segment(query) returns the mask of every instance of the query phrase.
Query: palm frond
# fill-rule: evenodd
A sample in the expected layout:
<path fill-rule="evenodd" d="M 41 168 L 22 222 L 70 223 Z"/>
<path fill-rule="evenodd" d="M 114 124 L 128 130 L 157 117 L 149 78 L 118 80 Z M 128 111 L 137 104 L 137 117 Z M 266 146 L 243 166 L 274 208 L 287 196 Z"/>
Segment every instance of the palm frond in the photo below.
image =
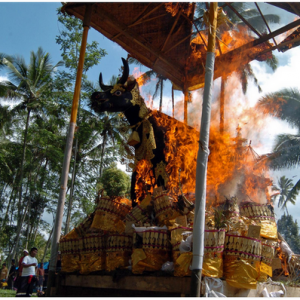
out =
<path fill-rule="evenodd" d="M 300 117 L 299 119 L 300 111 L 300 93 L 298 89 L 289 88 L 291 89 L 283 89 L 279 91 L 274 93 L 270 93 L 261 98 L 257 103 L 256 108 L 264 113 L 288 122 L 291 126 L 295 127 L 300 130 Z"/>

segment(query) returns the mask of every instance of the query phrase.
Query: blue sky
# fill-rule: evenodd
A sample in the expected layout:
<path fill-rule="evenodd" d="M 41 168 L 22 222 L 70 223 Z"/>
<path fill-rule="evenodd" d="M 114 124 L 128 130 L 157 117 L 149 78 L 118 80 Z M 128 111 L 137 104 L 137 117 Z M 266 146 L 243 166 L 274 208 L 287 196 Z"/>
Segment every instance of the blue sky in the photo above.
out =
<path fill-rule="evenodd" d="M 0 52 L 10 54 L 22 55 L 28 63 L 31 50 L 36 51 L 40 46 L 51 55 L 53 63 L 57 63 L 61 58 L 60 46 L 55 43 L 55 38 L 62 28 L 57 19 L 56 9 L 61 6 L 61 2 L 0 2 L 0 31 L 1 41 Z M 279 67 L 273 74 L 264 63 L 253 61 L 251 65 L 264 92 L 259 94 L 253 82 L 250 82 L 247 94 L 243 96 L 240 86 L 235 85 L 236 79 L 233 74 L 229 81 L 232 97 L 238 100 L 242 107 L 253 107 L 257 100 L 266 93 L 276 91 L 282 88 L 299 87 L 300 53 L 300 48 L 298 47 L 283 53 L 273 52 L 279 58 Z M 276 133 L 296 132 L 285 123 L 268 119 L 259 123 L 247 122 L 241 117 L 232 124 L 234 129 L 239 124 L 244 124 L 242 133 L 247 139 L 252 140 L 253 147 L 260 154 L 270 152 Z M 88 73 L 89 80 L 97 82 L 100 71 L 104 74 L 104 82 L 108 81 L 112 75 L 118 75 L 118 71 L 121 65 L 121 57 L 127 57 L 127 52 L 117 44 L 109 40 L 91 28 L 88 35 L 88 42 L 96 40 L 101 48 L 106 49 L 108 55 L 103 58 L 98 66 L 92 68 Z M 193 93 L 193 102 L 189 107 L 189 115 L 199 123 L 201 114 L 201 92 L 197 91 Z M 272 174 L 275 181 L 282 175 L 292 178 L 295 182 L 300 179 L 299 171 L 296 169 Z M 281 24 L 272 26 L 273 30 L 293 21 L 294 15 L 280 11 Z M 289 210 L 300 223 L 300 207 L 290 206 Z M 218 97 L 221 82 L 217 79 L 214 84 L 214 99 Z M 278 9 L 260 3 L 261 8 L 267 12 L 279 12 Z M 182 104 L 183 94 L 178 91 L 175 95 L 178 109 Z M 170 85 L 167 85 L 165 97 L 170 101 Z M 5 71 L 0 71 L 0 80 L 6 76 Z M 163 109 L 170 111 L 170 104 Z M 177 119 L 182 119 L 183 115 L 177 115 Z M 153 106 L 157 108 L 158 98 Z M 229 111 L 225 117 L 230 117 Z M 257 131 L 252 129 L 259 127 Z M 148 70 L 144 67 L 142 71 Z M 279 217 L 280 212 L 276 210 Z"/>

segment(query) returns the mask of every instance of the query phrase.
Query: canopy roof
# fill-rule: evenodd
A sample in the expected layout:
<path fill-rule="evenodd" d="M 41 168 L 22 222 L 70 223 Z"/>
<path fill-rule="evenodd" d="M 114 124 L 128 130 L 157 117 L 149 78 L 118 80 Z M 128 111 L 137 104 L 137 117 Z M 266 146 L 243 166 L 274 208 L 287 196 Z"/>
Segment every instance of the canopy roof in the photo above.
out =
<path fill-rule="evenodd" d="M 202 87 L 204 83 L 207 37 L 203 25 L 199 27 L 199 20 L 194 20 L 195 3 L 179 2 L 166 3 L 124 2 L 95 2 L 92 7 L 91 26 L 108 38 L 121 46 L 133 57 L 149 68 L 171 80 L 176 88 L 182 90 L 193 90 Z M 228 75 L 233 71 L 248 63 L 254 59 L 263 60 L 270 58 L 271 50 L 282 48 L 285 51 L 299 44 L 299 34 L 292 35 L 280 44 L 272 44 L 272 38 L 289 30 L 294 31 L 300 24 L 299 19 L 273 32 L 269 29 L 269 33 L 263 35 L 241 16 L 230 3 L 225 3 L 243 22 L 243 27 L 234 28 L 229 36 L 224 29 L 222 35 L 218 37 L 214 75 L 215 78 Z M 71 2 L 63 6 L 62 11 L 74 16 L 83 20 L 87 3 Z M 300 3 L 270 3 L 297 15 L 300 11 Z M 258 7 L 262 19 L 266 22 L 266 20 Z"/>

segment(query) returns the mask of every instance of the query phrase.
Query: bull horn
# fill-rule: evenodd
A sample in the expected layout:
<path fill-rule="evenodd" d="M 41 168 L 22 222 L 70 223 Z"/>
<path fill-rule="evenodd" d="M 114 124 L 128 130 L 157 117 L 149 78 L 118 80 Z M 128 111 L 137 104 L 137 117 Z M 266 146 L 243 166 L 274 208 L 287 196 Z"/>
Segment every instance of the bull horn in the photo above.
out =
<path fill-rule="evenodd" d="M 127 81 L 129 74 L 129 69 L 128 62 L 123 58 L 122 58 L 124 69 L 123 68 L 123 73 L 122 77 L 118 80 L 118 83 L 123 84 Z"/>
<path fill-rule="evenodd" d="M 105 91 L 106 91 L 113 88 L 112 86 L 108 86 L 103 84 L 102 75 L 102 73 L 100 73 L 99 80 L 99 84 L 102 90 Z"/>

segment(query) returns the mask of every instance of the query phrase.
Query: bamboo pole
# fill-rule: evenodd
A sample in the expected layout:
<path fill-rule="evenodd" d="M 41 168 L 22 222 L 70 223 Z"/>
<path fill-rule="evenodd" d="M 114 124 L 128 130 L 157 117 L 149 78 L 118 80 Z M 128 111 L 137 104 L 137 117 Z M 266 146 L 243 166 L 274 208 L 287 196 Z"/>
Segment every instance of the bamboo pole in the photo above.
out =
<path fill-rule="evenodd" d="M 71 213 L 73 201 L 73 194 L 75 181 L 76 167 L 76 163 L 78 147 L 78 137 L 76 138 L 75 147 L 74 162 L 73 164 L 72 177 L 70 193 L 69 200 L 67 215 L 66 220 L 64 234 L 66 235 L 69 231 L 69 226 L 71 217 Z"/>
<path fill-rule="evenodd" d="M 51 254 L 50 259 L 48 280 L 47 291 L 47 297 L 52 296 L 52 288 L 54 288 L 55 282 L 56 261 L 57 257 L 59 240 L 60 239 L 63 216 L 66 192 L 67 187 L 71 156 L 76 122 L 78 109 L 82 77 L 84 62 L 86 47 L 88 32 L 90 26 L 90 22 L 92 9 L 92 3 L 86 4 L 85 14 L 83 22 L 83 33 L 77 72 L 75 87 L 74 91 L 72 108 L 71 115 L 64 156 L 63 166 L 61 178 L 61 183 L 56 215 L 51 248 Z"/>
<path fill-rule="evenodd" d="M 210 124 L 212 91 L 215 55 L 214 51 L 215 47 L 215 41 L 217 22 L 217 10 L 218 6 L 217 2 L 211 2 L 209 10 L 209 23 L 210 25 L 208 39 L 208 45 L 206 63 L 206 67 L 205 82 L 203 100 L 203 105 L 201 122 L 199 147 L 197 159 L 196 176 L 196 187 L 195 194 L 196 198 L 195 203 L 195 213 L 193 231 L 193 257 L 192 264 L 191 287 L 190 297 L 200 297 L 200 292 L 204 252 L 204 241 L 205 219 L 206 191 L 206 182 L 207 164 L 209 152 L 208 146 L 209 140 L 209 134 Z"/>

